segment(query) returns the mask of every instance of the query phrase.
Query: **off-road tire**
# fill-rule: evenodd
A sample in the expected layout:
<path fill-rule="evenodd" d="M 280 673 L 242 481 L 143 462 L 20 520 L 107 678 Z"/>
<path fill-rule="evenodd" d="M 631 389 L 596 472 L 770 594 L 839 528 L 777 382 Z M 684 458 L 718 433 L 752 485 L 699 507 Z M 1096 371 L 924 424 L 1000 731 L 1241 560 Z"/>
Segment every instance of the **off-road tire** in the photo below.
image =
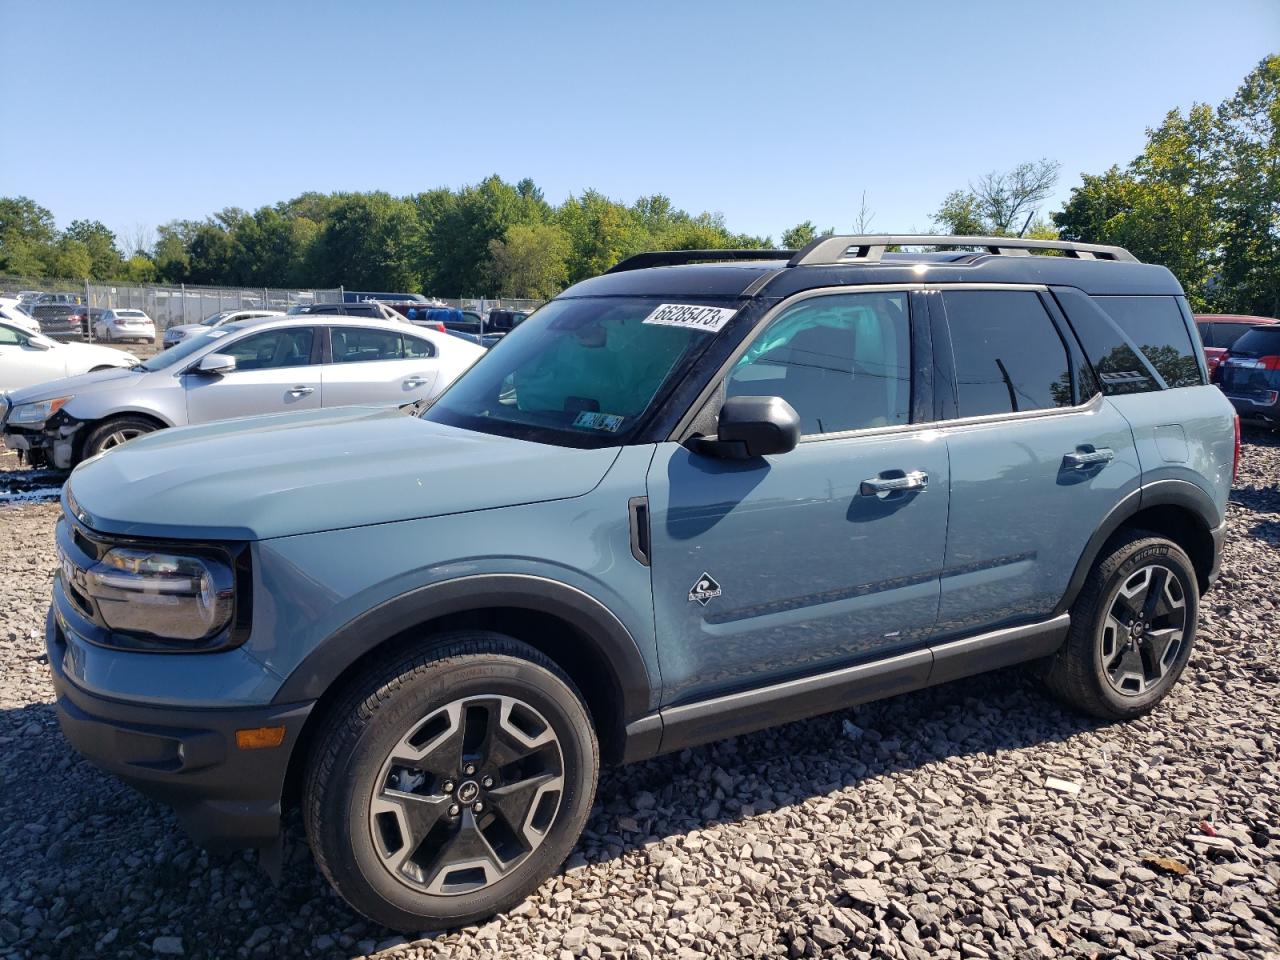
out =
<path fill-rule="evenodd" d="M 1045 664 L 1044 679 L 1050 693 L 1066 704 L 1095 717 L 1110 720 L 1130 719 L 1147 713 L 1171 691 L 1189 659 L 1198 623 L 1199 588 L 1195 568 L 1187 555 L 1176 543 L 1148 531 L 1134 531 L 1109 543 L 1091 571 L 1071 610 L 1071 626 L 1064 644 Z M 1186 607 L 1182 644 L 1157 682 L 1139 694 L 1122 694 L 1110 683 L 1103 665 L 1104 627 L 1120 588 L 1138 572 L 1149 566 L 1161 567 L 1177 580 Z"/>
<path fill-rule="evenodd" d="M 575 845 L 592 806 L 599 770 L 599 748 L 591 717 L 577 688 L 558 666 L 535 649 L 508 636 L 486 631 L 465 631 L 433 637 L 428 646 L 376 661 L 349 685 L 322 720 L 308 760 L 302 798 L 306 832 L 317 866 L 338 893 L 355 909 L 378 924 L 405 932 L 454 927 L 473 923 L 514 907 L 558 868 Z M 533 706 L 554 730 L 563 759 L 563 788 L 558 807 L 540 845 L 492 885 L 476 891 L 441 895 L 420 891 L 390 873 L 375 845 L 370 822 L 372 802 L 387 753 L 421 719 L 467 696 L 515 698 Z"/>
<path fill-rule="evenodd" d="M 113 440 L 121 434 L 134 434 L 123 441 L 155 431 L 160 428 L 153 421 L 140 417 L 124 415 L 107 419 L 91 429 L 85 438 L 82 450 L 82 459 L 87 459 L 117 445 Z"/>

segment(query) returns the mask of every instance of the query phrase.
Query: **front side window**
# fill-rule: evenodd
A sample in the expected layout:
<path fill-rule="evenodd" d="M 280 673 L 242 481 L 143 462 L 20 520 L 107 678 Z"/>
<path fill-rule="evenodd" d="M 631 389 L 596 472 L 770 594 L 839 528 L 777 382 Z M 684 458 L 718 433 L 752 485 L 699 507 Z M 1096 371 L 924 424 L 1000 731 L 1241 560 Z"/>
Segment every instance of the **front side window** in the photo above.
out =
<path fill-rule="evenodd" d="M 21 333 L 15 328 L 4 325 L 0 325 L 0 346 L 18 346 L 25 345 L 28 339 L 25 335 Z"/>
<path fill-rule="evenodd" d="M 351 363 L 401 359 L 403 354 L 401 336 L 397 331 L 343 327 L 331 329 L 333 363 Z"/>
<path fill-rule="evenodd" d="M 1072 376 L 1065 346 L 1039 297 L 1034 291 L 991 290 L 983 291 L 946 291 L 943 296 L 954 356 L 958 417 L 969 417 L 1065 407 L 1073 404 Z"/>
<path fill-rule="evenodd" d="M 1187 327 L 1175 298 L 1166 296 L 1099 296 L 1094 298 L 1100 307 L 1109 315 L 1171 388 L 1204 384 L 1199 361 Z"/>
<path fill-rule="evenodd" d="M 749 347 L 725 380 L 726 396 L 777 396 L 787 401 L 800 417 L 802 434 L 813 435 L 909 423 L 911 372 L 908 294 L 904 292 L 818 296 L 795 304 L 773 320 Z"/>
<path fill-rule="evenodd" d="M 243 338 L 215 351 L 236 358 L 236 370 L 245 371 L 303 366 L 310 365 L 315 331 L 312 327 L 293 327 L 266 331 Z"/>
<path fill-rule="evenodd" d="M 626 443 L 736 313 L 736 300 L 636 297 L 595 297 L 553 300 L 512 331 L 421 415 L 426 419 L 463 428 L 565 446 L 586 447 L 616 446 Z"/>

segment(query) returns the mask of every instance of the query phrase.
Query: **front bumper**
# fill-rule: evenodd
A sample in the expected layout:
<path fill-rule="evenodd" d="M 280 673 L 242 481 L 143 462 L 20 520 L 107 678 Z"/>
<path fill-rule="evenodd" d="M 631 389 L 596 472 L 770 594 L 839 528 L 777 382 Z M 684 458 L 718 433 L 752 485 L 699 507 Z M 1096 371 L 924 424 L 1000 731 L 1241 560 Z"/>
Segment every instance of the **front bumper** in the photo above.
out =
<path fill-rule="evenodd" d="M 71 468 L 76 455 L 77 435 L 84 426 L 84 422 L 59 412 L 46 423 L 27 427 L 5 424 L 3 428 L 3 439 L 5 447 L 29 457 L 34 453 L 43 457 L 43 461 L 58 469 L 66 470 Z"/>
<path fill-rule="evenodd" d="M 201 845 L 223 848 L 266 846 L 279 835 L 282 794 L 289 760 L 313 702 L 230 709 L 183 708 L 119 701 L 87 692 L 72 682 L 63 666 L 68 655 L 67 622 L 57 614 L 56 604 L 50 608 L 46 626 L 46 646 L 56 697 L 56 714 L 65 737 L 81 756 L 146 795 L 172 807 L 188 833 Z M 279 747 L 247 750 L 236 747 L 236 730 L 284 725 L 285 737 Z"/>

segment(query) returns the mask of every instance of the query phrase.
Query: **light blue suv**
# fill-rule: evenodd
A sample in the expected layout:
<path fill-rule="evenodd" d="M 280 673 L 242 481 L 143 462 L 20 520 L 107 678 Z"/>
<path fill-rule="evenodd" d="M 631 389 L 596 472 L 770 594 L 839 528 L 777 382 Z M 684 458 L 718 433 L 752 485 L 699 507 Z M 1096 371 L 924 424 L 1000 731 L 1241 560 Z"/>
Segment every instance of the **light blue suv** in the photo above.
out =
<path fill-rule="evenodd" d="M 319 868 L 354 907 L 385 926 L 411 930 L 470 922 L 512 907 L 561 864 L 588 818 L 601 762 L 631 761 L 1023 661 L 1040 661 L 1051 692 L 1093 715 L 1123 719 L 1149 711 L 1174 685 L 1192 650 L 1200 596 L 1215 580 L 1238 441 L 1232 405 L 1206 381 L 1199 339 L 1176 279 L 1117 248 L 1001 238 L 860 236 L 822 238 L 800 251 L 700 251 L 641 255 L 568 290 L 520 325 L 423 413 L 347 407 L 226 422 L 147 435 L 80 465 L 65 488 L 47 640 L 62 727 L 71 744 L 99 765 L 174 807 L 197 839 L 278 849 L 281 805 L 299 801 Z"/>

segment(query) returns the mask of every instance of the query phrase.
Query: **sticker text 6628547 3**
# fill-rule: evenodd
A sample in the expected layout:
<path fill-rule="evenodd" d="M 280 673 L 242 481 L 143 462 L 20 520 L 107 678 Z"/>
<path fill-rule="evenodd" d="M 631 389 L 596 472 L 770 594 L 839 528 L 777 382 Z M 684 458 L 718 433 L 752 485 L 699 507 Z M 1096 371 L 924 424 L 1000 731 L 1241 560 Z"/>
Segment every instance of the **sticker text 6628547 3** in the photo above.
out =
<path fill-rule="evenodd" d="M 644 323 L 700 330 L 713 333 L 719 331 L 737 311 L 733 309 L 685 304 L 662 304 L 644 319 Z"/>

